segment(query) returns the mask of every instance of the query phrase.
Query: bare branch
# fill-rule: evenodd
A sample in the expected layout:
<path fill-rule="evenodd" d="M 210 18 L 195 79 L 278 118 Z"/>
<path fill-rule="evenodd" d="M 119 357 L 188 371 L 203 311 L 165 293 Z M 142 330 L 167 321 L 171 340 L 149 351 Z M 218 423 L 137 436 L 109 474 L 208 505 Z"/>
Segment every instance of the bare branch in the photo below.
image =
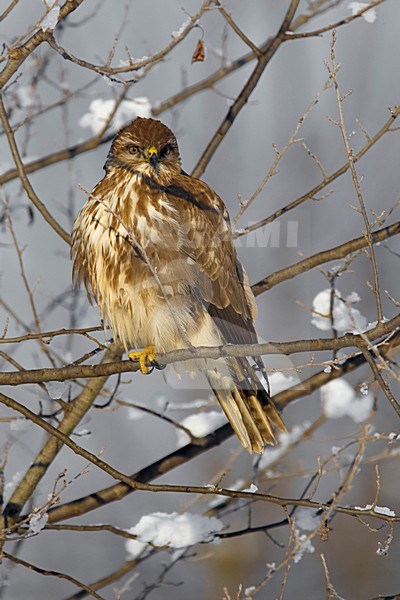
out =
<path fill-rule="evenodd" d="M 48 36 L 46 40 L 50 46 L 64 58 L 80 66 L 93 71 L 99 74 L 108 76 L 135 71 L 151 66 L 162 60 L 166 56 L 185 38 L 196 25 L 198 21 L 204 12 L 211 9 L 210 4 L 210 0 L 204 0 L 199 10 L 193 16 L 189 17 L 188 21 L 178 35 L 174 36 L 171 42 L 162 50 L 153 54 L 150 58 L 146 58 L 136 61 L 129 61 L 128 66 L 115 67 L 113 68 L 109 66 L 109 62 L 103 65 L 96 65 L 85 60 L 75 56 L 70 52 L 61 47 L 55 40 L 53 35 Z"/>
<path fill-rule="evenodd" d="M 383 3 L 386 0 L 376 0 L 371 2 L 365 7 L 362 8 L 353 15 L 347 17 L 339 20 L 334 23 L 315 30 L 314 31 L 297 33 L 287 32 L 287 39 L 297 39 L 321 36 L 324 33 L 331 30 L 336 29 L 353 21 L 361 17 L 364 13 L 378 5 Z"/>
<path fill-rule="evenodd" d="M 43 31 L 40 29 L 33 34 L 24 44 L 12 49 L 8 56 L 7 64 L 0 73 L 0 89 L 4 88 L 5 85 L 18 70 L 27 58 L 38 46 L 51 37 L 51 31 Z M 80 6 L 84 0 L 68 0 L 61 6 L 58 22 L 59 23 Z"/>
<path fill-rule="evenodd" d="M 337 338 L 328 339 L 323 338 L 288 342 L 271 342 L 260 344 L 228 345 L 205 347 L 197 347 L 193 350 L 189 349 L 181 349 L 162 354 L 157 354 L 157 361 L 161 366 L 197 358 L 208 358 L 215 359 L 223 357 L 229 357 L 260 356 L 266 354 L 282 354 L 286 355 L 299 352 L 306 352 L 332 350 L 348 347 L 358 347 L 358 336 L 351 333 L 349 333 Z M 138 371 L 137 362 L 128 361 L 106 362 L 96 365 L 85 365 L 56 368 L 27 370 L 22 372 L 0 373 L 0 385 L 19 385 L 50 381 L 65 381 L 69 379 L 84 378 L 94 378 L 108 376 L 119 373 Z M 400 325 L 400 314 L 389 321 L 379 324 L 366 333 L 367 338 L 372 341 L 384 335 L 390 335 L 397 330 Z"/>
<path fill-rule="evenodd" d="M 278 33 L 264 52 L 258 57 L 257 64 L 250 77 L 233 104 L 230 108 L 228 113 L 211 140 L 202 155 L 192 173 L 193 177 L 200 177 L 204 172 L 208 164 L 241 110 L 246 104 L 250 95 L 256 86 L 265 69 L 284 39 L 284 33 L 289 27 L 293 19 L 300 0 L 291 0 L 290 4 Z"/>
<path fill-rule="evenodd" d="M 298 262 L 273 273 L 252 286 L 253 293 L 257 296 L 282 282 L 297 276 L 310 270 L 324 263 L 343 258 L 367 246 L 368 242 L 365 236 L 361 236 L 325 251 L 322 251 Z M 392 225 L 386 227 L 372 233 L 372 241 L 375 244 L 396 235 L 400 234 L 400 220 Z"/>
<path fill-rule="evenodd" d="M 72 404 L 68 406 L 57 430 L 37 416 L 25 406 L 23 414 L 41 426 L 49 433 L 53 434 L 47 441 L 14 491 L 3 514 L 10 517 L 18 514 L 35 489 L 62 447 L 60 441 L 65 443 L 70 442 L 69 436 L 90 408 L 104 384 L 107 377 L 100 377 L 99 379 L 89 382 Z M 117 349 L 109 348 L 103 359 L 104 363 L 116 358 L 118 354 Z M 6 396 L 0 398 L 0 402 L 6 399 Z"/>
<path fill-rule="evenodd" d="M 131 476 L 134 481 L 147 482 L 160 476 L 215 447 L 233 435 L 231 427 L 227 424 L 214 432 L 204 437 L 202 446 L 189 444 L 166 456 Z M 76 516 L 80 516 L 103 506 L 107 503 L 119 500 L 134 491 L 132 487 L 122 482 L 68 504 L 52 508 L 49 512 L 49 522 L 55 522 Z M 366 363 L 365 357 L 360 354 L 344 362 L 340 367 L 328 373 L 324 371 L 317 373 L 306 380 L 274 396 L 274 401 L 281 410 L 294 401 L 311 393 L 332 380 L 351 372 Z"/>
<path fill-rule="evenodd" d="M 258 229 L 274 221 L 283 215 L 299 206 L 306 201 L 315 198 L 318 193 L 342 175 L 347 172 L 350 167 L 350 162 L 346 163 L 326 179 L 309 191 L 262 220 L 241 230 L 240 232 L 236 233 L 234 237 L 240 237 Z M 390 110 L 390 117 L 381 128 L 363 147 L 358 153 L 353 156 L 353 162 L 355 163 L 361 159 L 377 141 L 383 137 L 387 133 L 392 131 L 391 126 L 400 114 L 400 106 L 396 106 Z"/>
<path fill-rule="evenodd" d="M 374 286 L 373 290 L 376 298 L 378 322 L 381 322 L 383 317 L 379 283 L 379 278 L 377 265 L 371 230 L 371 225 L 368 217 L 367 212 L 355 166 L 355 162 L 352 149 L 349 142 L 349 138 L 344 121 L 343 106 L 343 99 L 340 93 L 337 77 L 337 66 L 334 47 L 336 38 L 336 33 L 334 29 L 332 36 L 331 53 L 331 65 L 327 67 L 333 82 L 335 90 L 338 108 L 339 118 L 339 126 L 348 157 L 348 162 L 352 178 L 360 206 L 366 230 L 365 235 L 368 241 L 369 255 L 372 265 L 374 280 Z"/>
<path fill-rule="evenodd" d="M 3 97 L 0 93 L 0 118 L 6 133 L 9 144 L 17 169 L 18 174 L 24 188 L 30 200 L 39 211 L 43 217 L 62 239 L 69 244 L 70 242 L 70 236 L 59 224 L 49 212 L 46 207 L 38 197 L 32 187 L 28 179 L 15 139 L 11 126 L 9 122 L 3 100 Z"/>
<path fill-rule="evenodd" d="M 43 569 L 32 564 L 22 559 L 3 551 L 0 556 L 4 557 L 14 563 L 36 572 L 44 576 L 49 576 L 67 580 L 83 590 L 88 594 L 93 597 L 99 600 L 105 600 L 103 597 L 96 593 L 93 589 L 74 578 L 64 573 L 56 571 Z"/>

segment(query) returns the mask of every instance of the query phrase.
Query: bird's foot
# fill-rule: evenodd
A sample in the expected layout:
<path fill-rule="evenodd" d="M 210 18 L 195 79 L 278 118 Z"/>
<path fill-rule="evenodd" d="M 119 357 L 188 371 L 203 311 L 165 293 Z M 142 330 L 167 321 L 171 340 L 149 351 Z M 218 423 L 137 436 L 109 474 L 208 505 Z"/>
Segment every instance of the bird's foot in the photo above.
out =
<path fill-rule="evenodd" d="M 139 361 L 139 366 L 141 373 L 146 375 L 151 373 L 154 367 L 159 367 L 156 359 L 155 349 L 153 345 L 149 345 L 141 351 L 137 351 L 128 353 L 128 358 L 131 360 L 135 361 L 135 360 Z"/>

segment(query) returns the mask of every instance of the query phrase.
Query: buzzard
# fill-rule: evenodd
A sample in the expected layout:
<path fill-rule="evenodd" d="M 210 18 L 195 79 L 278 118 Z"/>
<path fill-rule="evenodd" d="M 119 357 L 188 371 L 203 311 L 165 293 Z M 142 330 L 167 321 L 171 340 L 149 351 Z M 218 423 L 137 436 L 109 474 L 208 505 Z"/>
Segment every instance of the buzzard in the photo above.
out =
<path fill-rule="evenodd" d="M 169 128 L 159 121 L 151 118 L 138 118 L 118 132 L 113 141 L 104 167 L 105 175 L 96 186 L 75 220 L 72 235 L 73 274 L 76 280 L 84 282 L 89 295 L 97 302 L 102 317 L 127 350 L 145 348 L 140 352 L 129 353 L 130 358 L 139 359 L 141 371 L 146 374 L 156 358 L 156 353 L 187 347 L 256 343 L 257 337 L 254 327 L 257 309 L 246 273 L 237 258 L 227 209 L 217 194 L 204 182 L 188 175 L 182 170 L 177 140 Z M 265 443 L 274 443 L 274 426 L 285 432 L 283 422 L 268 394 L 261 359 L 220 358 L 216 360 L 196 359 L 187 362 L 186 368 L 203 371 L 241 444 L 250 452 L 262 453 Z"/>

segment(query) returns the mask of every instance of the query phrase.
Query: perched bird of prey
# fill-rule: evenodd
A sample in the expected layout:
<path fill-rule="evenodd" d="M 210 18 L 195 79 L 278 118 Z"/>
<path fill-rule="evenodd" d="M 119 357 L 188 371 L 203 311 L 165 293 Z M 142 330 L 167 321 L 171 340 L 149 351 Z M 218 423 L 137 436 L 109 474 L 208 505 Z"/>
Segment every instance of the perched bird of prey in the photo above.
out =
<path fill-rule="evenodd" d="M 113 141 L 104 167 L 106 175 L 95 187 L 76 219 L 72 235 L 73 273 L 78 281 L 83 281 L 89 294 L 98 304 L 102 318 L 111 327 L 114 337 L 121 341 L 126 350 L 140 348 L 145 350 L 128 354 L 131 359 L 139 358 L 141 371 L 147 373 L 149 364 L 155 361 L 157 353 L 193 346 L 219 346 L 227 343 L 236 344 L 257 343 L 254 325 L 257 309 L 247 276 L 236 255 L 228 212 L 223 202 L 206 183 L 188 175 L 182 169 L 177 141 L 171 130 L 160 121 L 149 118 L 138 118 L 118 132 Z M 285 432 L 284 424 L 267 392 L 261 359 L 221 358 L 216 360 L 195 358 L 186 364 L 203 372 L 241 443 L 250 452 L 262 453 L 265 443 L 274 443 L 274 426 Z"/>

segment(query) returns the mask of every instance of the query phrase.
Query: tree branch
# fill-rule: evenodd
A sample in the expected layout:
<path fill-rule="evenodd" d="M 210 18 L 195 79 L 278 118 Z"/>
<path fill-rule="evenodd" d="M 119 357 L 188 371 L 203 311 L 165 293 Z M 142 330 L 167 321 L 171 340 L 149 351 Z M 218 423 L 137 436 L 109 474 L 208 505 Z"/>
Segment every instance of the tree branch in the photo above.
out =
<path fill-rule="evenodd" d="M 84 68 L 91 70 L 101 75 L 109 76 L 136 71 L 155 64 L 160 61 L 166 56 L 182 41 L 183 41 L 194 27 L 204 12 L 210 9 L 210 0 L 205 0 L 198 11 L 192 16 L 190 16 L 188 21 L 178 35 L 174 36 L 171 42 L 163 49 L 157 52 L 150 57 L 130 62 L 128 66 L 110 67 L 108 63 L 101 65 L 96 65 L 85 60 L 75 56 L 70 52 L 60 46 L 56 41 L 53 35 L 49 36 L 46 40 L 51 47 L 65 59 Z"/>
<path fill-rule="evenodd" d="M 256 86 L 266 67 L 285 38 L 285 32 L 289 27 L 293 19 L 300 0 L 291 0 L 290 4 L 278 33 L 268 46 L 268 48 L 258 57 L 256 66 L 247 82 L 230 108 L 225 118 L 211 140 L 198 162 L 192 173 L 193 176 L 198 178 L 203 174 L 208 164 L 238 115 L 247 102 L 249 97 Z"/>
<path fill-rule="evenodd" d="M 271 342 L 260 344 L 231 345 L 196 347 L 193 351 L 189 349 L 180 349 L 163 354 L 157 354 L 157 360 L 160 365 L 166 365 L 187 360 L 192 360 L 196 358 L 209 358 L 257 356 L 269 354 L 282 354 L 287 355 L 300 352 L 312 352 L 338 349 L 346 347 L 358 347 L 358 339 L 356 335 L 349 333 L 337 338 L 323 338 L 285 342 Z M 75 365 L 58 368 L 33 369 L 20 372 L 0 373 L 0 385 L 16 385 L 52 381 L 65 381 L 70 379 L 102 377 L 120 373 L 138 371 L 138 361 L 127 361 L 110 362 L 93 365 Z M 367 338 L 372 341 L 384 335 L 392 334 L 400 325 L 400 314 L 392 319 L 373 328 L 366 333 Z"/>
<path fill-rule="evenodd" d="M 17 172 L 24 188 L 30 200 L 38 210 L 46 221 L 66 243 L 70 244 L 70 236 L 59 224 L 50 213 L 35 192 L 27 177 L 26 173 L 15 139 L 12 129 L 7 116 L 2 94 L 0 92 L 0 119 L 3 125 L 8 141 L 13 158 L 17 167 Z"/>
<path fill-rule="evenodd" d="M 182 465 L 211 449 L 216 447 L 233 435 L 230 425 L 226 424 L 202 439 L 202 444 L 189 444 L 162 458 L 132 475 L 132 480 L 147 483 L 156 478 L 164 475 L 173 469 Z M 89 495 L 49 510 L 49 523 L 80 516 L 114 501 L 120 500 L 135 490 L 124 483 L 119 483 Z M 280 410 L 284 409 L 292 402 L 310 394 L 330 381 L 353 371 L 366 363 L 365 357 L 361 353 L 347 360 L 341 365 L 328 373 L 324 371 L 319 372 L 299 384 L 281 392 L 273 397 L 274 401 Z M 382 353 L 384 356 L 387 349 L 383 349 Z M 396 339 L 397 344 L 400 344 L 400 339 Z"/>
<path fill-rule="evenodd" d="M 0 88 L 1 90 L 10 79 L 18 70 L 26 59 L 40 44 L 49 39 L 52 35 L 50 31 L 44 32 L 40 29 L 33 34 L 25 43 L 15 48 L 13 48 L 9 54 L 6 66 L 4 68 L 0 73 Z M 84 0 L 67 0 L 61 7 L 58 22 L 59 23 L 80 6 Z"/>
<path fill-rule="evenodd" d="M 252 286 L 253 293 L 257 296 L 282 282 L 295 277 L 300 274 L 304 273 L 322 264 L 335 260 L 343 258 L 352 253 L 364 248 L 368 245 L 368 241 L 364 235 L 337 246 L 315 254 L 294 264 L 279 270 L 259 281 Z M 372 233 L 372 240 L 374 244 L 383 241 L 400 233 L 400 220 L 391 225 Z"/>
<path fill-rule="evenodd" d="M 43 569 L 32 564 L 22 559 L 3 551 L 0 556 L 5 558 L 18 565 L 23 566 L 28 569 L 32 570 L 44 576 L 49 576 L 67 580 L 83 590 L 88 594 L 93 597 L 99 600 L 106 600 L 98 594 L 90 587 L 84 584 L 71 576 L 61 572 L 50 570 Z"/>
<path fill-rule="evenodd" d="M 66 405 L 64 416 L 57 429 L 38 417 L 31 411 L 24 407 L 22 413 L 27 418 L 38 424 L 51 435 L 14 491 L 4 511 L 5 517 L 17 515 L 22 509 L 62 447 L 62 443 L 73 444 L 68 437 L 90 408 L 98 395 L 107 378 L 103 376 L 93 381 L 89 381 L 77 398 L 70 404 Z M 118 354 L 115 349 L 109 348 L 103 359 L 103 364 L 115 358 Z M 14 409 L 19 403 L 10 406 L 15 402 L 0 394 L 0 402 Z"/>
<path fill-rule="evenodd" d="M 267 217 L 256 223 L 244 228 L 234 234 L 235 238 L 240 237 L 258 229 L 274 221 L 283 215 L 296 208 L 306 201 L 315 199 L 316 195 L 328 185 L 342 175 L 347 172 L 351 163 L 347 162 L 331 175 L 306 193 L 276 211 Z M 400 114 L 400 106 L 396 106 L 390 109 L 390 117 L 376 134 L 370 139 L 366 143 L 363 147 L 353 158 L 354 163 L 360 160 L 379 139 L 385 134 L 392 130 L 390 128 Z"/>
<path fill-rule="evenodd" d="M 348 24 L 357 19 L 361 17 L 364 13 L 378 5 L 383 3 L 386 0 L 376 0 L 365 6 L 367 7 L 362 8 L 355 14 L 339 20 L 334 23 L 328 25 L 320 28 L 313 31 L 296 33 L 287 32 L 287 39 L 298 39 L 321 36 L 324 33 Z"/>

